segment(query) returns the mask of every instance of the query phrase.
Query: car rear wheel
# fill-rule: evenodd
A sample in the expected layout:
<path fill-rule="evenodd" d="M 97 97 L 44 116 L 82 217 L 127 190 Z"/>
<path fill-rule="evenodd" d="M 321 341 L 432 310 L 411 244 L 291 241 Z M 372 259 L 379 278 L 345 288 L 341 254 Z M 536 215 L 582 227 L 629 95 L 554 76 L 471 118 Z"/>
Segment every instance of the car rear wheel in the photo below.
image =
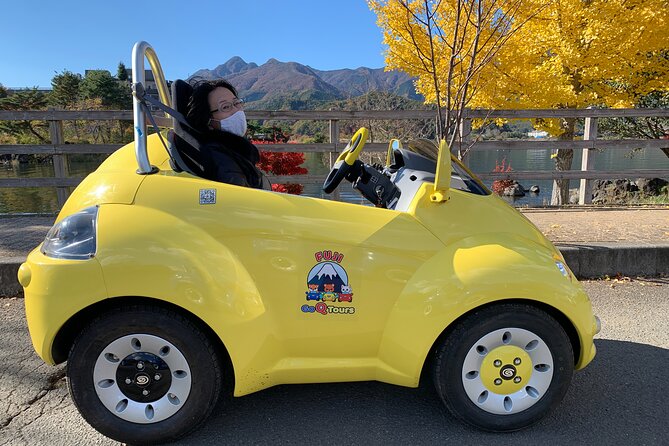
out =
<path fill-rule="evenodd" d="M 438 348 L 435 362 L 434 379 L 438 394 L 450 412 L 460 420 L 484 430 L 493 431 L 512 431 L 524 428 L 538 421 L 559 404 L 567 390 L 573 373 L 574 357 L 570 340 L 561 325 L 547 313 L 529 305 L 515 304 L 503 304 L 485 308 L 475 312 L 458 323 Z"/>
<path fill-rule="evenodd" d="M 221 392 L 221 363 L 212 343 L 188 320 L 174 312 L 154 307 L 135 306 L 116 309 L 92 321 L 81 333 L 75 341 L 69 355 L 67 370 L 69 390 L 75 404 L 82 415 L 96 430 L 113 439 L 133 444 L 149 444 L 172 441 L 194 430 L 204 422 L 215 406 Z"/>

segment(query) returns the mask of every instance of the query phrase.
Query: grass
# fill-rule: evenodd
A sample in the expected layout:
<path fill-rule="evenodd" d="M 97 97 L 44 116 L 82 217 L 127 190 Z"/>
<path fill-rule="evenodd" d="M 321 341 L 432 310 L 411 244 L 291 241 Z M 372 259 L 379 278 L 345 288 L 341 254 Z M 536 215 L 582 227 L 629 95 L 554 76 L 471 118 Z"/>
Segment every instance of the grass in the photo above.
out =
<path fill-rule="evenodd" d="M 639 197 L 633 200 L 631 204 L 654 205 L 658 205 L 669 204 L 669 194 L 663 194 L 665 195 Z"/>

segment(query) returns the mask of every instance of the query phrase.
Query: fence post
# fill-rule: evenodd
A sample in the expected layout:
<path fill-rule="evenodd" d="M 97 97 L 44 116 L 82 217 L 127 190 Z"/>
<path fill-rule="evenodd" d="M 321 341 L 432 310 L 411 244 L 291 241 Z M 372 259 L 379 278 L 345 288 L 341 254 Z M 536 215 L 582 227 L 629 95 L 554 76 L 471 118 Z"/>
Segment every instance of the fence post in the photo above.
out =
<path fill-rule="evenodd" d="M 58 178 L 67 178 L 69 174 L 67 155 L 62 155 L 58 154 L 53 156 L 53 162 L 55 177 Z M 49 129 L 51 144 L 58 145 L 64 144 L 63 127 L 62 121 L 50 120 L 49 123 Z M 62 209 L 69 195 L 69 187 L 56 187 L 58 207 Z"/>
<path fill-rule="evenodd" d="M 338 120 L 329 120 L 330 134 L 330 143 L 334 145 L 334 152 L 329 152 L 329 166 L 331 170 L 333 165 L 333 164 L 339 154 L 338 150 L 339 142 L 339 125 Z M 337 201 L 341 201 L 341 195 L 340 197 L 339 187 L 332 192 L 332 199 Z"/>
<path fill-rule="evenodd" d="M 592 180 L 588 179 L 580 179 L 579 198 L 579 205 L 588 204 L 592 204 Z M 593 141 L 597 139 L 597 118 L 590 117 L 586 117 L 584 125 L 584 141 Z M 584 147 L 582 154 L 581 171 L 590 171 L 594 166 L 595 149 Z"/>

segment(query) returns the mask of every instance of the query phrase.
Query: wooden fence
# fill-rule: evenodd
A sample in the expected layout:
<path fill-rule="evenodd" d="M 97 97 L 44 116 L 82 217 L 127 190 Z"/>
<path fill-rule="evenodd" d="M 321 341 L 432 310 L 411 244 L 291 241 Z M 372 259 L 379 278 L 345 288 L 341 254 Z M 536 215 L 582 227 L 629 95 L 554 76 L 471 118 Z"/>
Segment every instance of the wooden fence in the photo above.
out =
<path fill-rule="evenodd" d="M 505 179 L 581 179 L 579 199 L 580 204 L 590 203 L 590 180 L 597 179 L 669 177 L 669 167 L 655 169 L 608 171 L 597 171 L 592 169 L 592 158 L 594 151 L 602 149 L 629 150 L 640 148 L 655 150 L 669 147 L 669 141 L 665 139 L 647 139 L 603 140 L 597 138 L 597 119 L 602 118 L 669 117 L 669 109 L 535 109 L 531 110 L 469 110 L 462 124 L 463 146 L 471 146 L 471 150 L 584 149 L 580 169 L 568 171 L 544 171 L 476 172 L 482 179 L 490 180 Z M 50 110 L 46 111 L 0 111 L 0 121 L 22 121 L 27 120 L 48 122 L 51 143 L 35 145 L 0 145 L 0 155 L 43 154 L 53 155 L 54 178 L 14 178 L 0 179 L 0 188 L 15 187 L 56 187 L 59 207 L 66 201 L 70 187 L 75 186 L 83 179 L 69 177 L 67 156 L 73 154 L 108 154 L 119 148 L 120 144 L 65 144 L 62 121 L 83 120 L 123 120 L 132 121 L 132 111 L 70 111 Z M 253 120 L 298 120 L 329 121 L 329 143 L 299 144 L 264 144 L 261 149 L 278 152 L 312 152 L 338 154 L 345 144 L 340 139 L 339 122 L 351 120 L 390 120 L 435 119 L 435 110 L 331 111 L 312 110 L 306 111 L 267 111 L 247 110 L 247 118 Z M 564 141 L 544 140 L 520 140 L 470 141 L 472 119 L 491 119 L 495 118 L 518 119 L 545 118 L 584 118 L 585 130 L 583 140 Z M 324 181 L 324 176 L 304 175 L 300 176 L 278 176 L 270 177 L 271 182 L 318 183 Z M 385 151 L 388 143 L 371 143 L 366 145 L 366 151 Z"/>

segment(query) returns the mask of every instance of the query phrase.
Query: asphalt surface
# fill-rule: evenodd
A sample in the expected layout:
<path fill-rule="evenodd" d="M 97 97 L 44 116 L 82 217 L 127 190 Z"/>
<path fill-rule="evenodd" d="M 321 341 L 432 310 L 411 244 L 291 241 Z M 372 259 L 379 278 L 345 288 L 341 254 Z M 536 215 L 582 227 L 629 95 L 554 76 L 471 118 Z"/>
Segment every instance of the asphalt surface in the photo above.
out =
<path fill-rule="evenodd" d="M 241 398 L 224 401 L 203 428 L 176 444 L 185 445 L 258 444 L 309 444 L 425 445 L 440 444 L 477 445 L 548 444 L 552 445 L 599 444 L 669 445 L 667 414 L 669 410 L 669 386 L 666 373 L 669 359 L 669 279 L 633 280 L 617 280 L 584 282 L 596 312 L 603 321 L 603 328 L 596 341 L 598 354 L 593 363 L 575 375 L 566 398 L 553 414 L 529 429 L 511 434 L 495 434 L 483 433 L 461 425 L 447 413 L 430 385 L 412 389 L 372 382 L 313 385 L 283 385 Z M 0 445 L 45 445 L 56 446 L 77 444 L 112 445 L 120 444 L 98 434 L 80 417 L 67 393 L 63 366 L 45 366 L 32 350 L 26 327 L 22 299 L 0 298 Z"/>

